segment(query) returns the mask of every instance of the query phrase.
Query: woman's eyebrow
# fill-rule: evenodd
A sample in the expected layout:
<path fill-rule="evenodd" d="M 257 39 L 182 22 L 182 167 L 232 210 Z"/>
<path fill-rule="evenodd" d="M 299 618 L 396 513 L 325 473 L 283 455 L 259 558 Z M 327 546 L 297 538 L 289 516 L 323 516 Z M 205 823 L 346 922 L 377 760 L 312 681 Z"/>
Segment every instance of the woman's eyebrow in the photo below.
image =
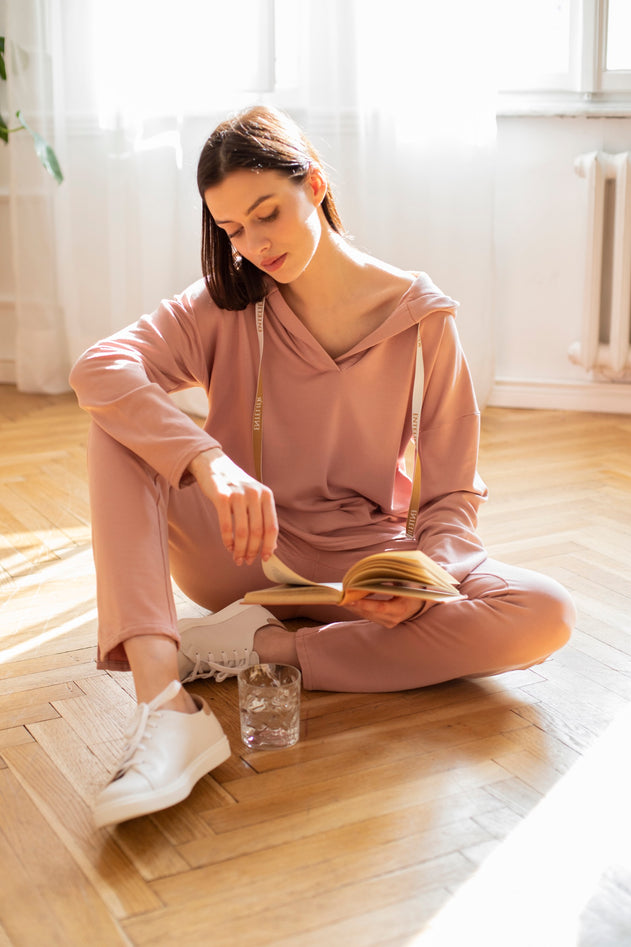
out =
<path fill-rule="evenodd" d="M 264 195 L 256 199 L 254 203 L 248 208 L 246 212 L 247 217 L 257 206 L 265 201 L 275 195 L 271 192 L 270 194 Z M 235 222 L 230 220 L 215 220 L 215 224 L 222 225 L 228 223 Z"/>

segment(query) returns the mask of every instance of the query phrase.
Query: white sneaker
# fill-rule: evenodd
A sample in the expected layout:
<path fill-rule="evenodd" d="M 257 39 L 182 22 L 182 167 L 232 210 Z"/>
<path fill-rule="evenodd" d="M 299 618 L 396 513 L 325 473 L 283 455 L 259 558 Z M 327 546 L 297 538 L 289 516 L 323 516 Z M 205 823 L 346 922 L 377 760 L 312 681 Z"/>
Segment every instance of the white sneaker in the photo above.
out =
<path fill-rule="evenodd" d="M 178 628 L 181 638 L 178 660 L 179 675 L 181 683 L 189 683 L 196 679 L 214 678 L 219 682 L 236 674 L 244 667 L 259 663 L 259 656 L 253 647 L 254 636 L 257 630 L 269 624 L 284 628 L 283 624 L 269 611 L 258 605 L 246 605 L 236 602 L 218 612 L 204 617 L 185 619 L 178 622 Z"/>
<path fill-rule="evenodd" d="M 127 742 L 119 767 L 111 782 L 102 790 L 95 801 L 93 812 L 94 821 L 97 827 L 113 824 L 166 808 L 185 799 L 201 777 L 230 757 L 229 743 L 219 723 L 203 699 L 191 694 L 199 709 L 195 714 L 160 709 L 179 692 L 181 685 L 178 681 L 172 681 L 167 688 L 149 703 L 140 703 L 125 734 Z"/>

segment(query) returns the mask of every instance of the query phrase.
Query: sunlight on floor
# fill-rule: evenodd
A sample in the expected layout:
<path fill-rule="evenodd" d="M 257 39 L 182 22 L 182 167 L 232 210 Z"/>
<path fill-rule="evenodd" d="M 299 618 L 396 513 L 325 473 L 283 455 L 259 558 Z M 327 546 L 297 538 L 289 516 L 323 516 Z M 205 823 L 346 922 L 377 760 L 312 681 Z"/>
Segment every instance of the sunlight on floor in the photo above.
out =
<path fill-rule="evenodd" d="M 462 943 L 482 943 L 487 947 L 602 947 L 631 943 L 631 916 L 625 915 L 625 904 L 609 905 L 619 916 L 612 919 L 615 940 L 593 939 L 582 929 L 581 914 L 611 869 L 631 878 L 631 754 L 631 706 L 622 711 L 588 752 L 555 786 L 518 828 L 493 853 L 424 930 L 408 942 L 409 947 L 450 947 Z"/>
<path fill-rule="evenodd" d="M 73 546 L 68 553 L 61 556 L 53 556 L 42 564 L 28 560 L 24 564 L 24 573 L 0 593 L 0 665 L 41 653 L 61 652 L 96 643 L 96 618 L 94 569 L 91 546 Z"/>
<path fill-rule="evenodd" d="M 2 535 L 2 556 L 1 565 L 6 573 L 15 577 L 24 573 L 24 567 L 40 567 L 75 555 L 79 548 L 90 541 L 89 531 L 85 526 L 79 527 L 67 527 L 62 535 L 58 529 L 6 533 Z"/>
<path fill-rule="evenodd" d="M 52 640 L 60 638 L 69 632 L 73 631 L 95 620 L 97 616 L 97 608 L 92 608 L 57 626 L 53 627 L 10 647 L 0 649 L 0 665 L 5 664 L 32 651 L 36 651 L 42 645 Z"/>

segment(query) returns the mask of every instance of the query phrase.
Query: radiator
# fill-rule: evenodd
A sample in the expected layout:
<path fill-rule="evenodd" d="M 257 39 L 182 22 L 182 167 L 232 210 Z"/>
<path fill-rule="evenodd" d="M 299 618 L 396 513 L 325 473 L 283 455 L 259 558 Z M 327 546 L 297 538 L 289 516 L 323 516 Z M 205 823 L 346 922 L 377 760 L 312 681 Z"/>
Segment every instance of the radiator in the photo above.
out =
<path fill-rule="evenodd" d="M 584 298 L 580 340 L 571 345 L 569 353 L 571 360 L 597 376 L 620 381 L 631 380 L 631 152 L 612 154 L 594 152 L 577 157 L 574 166 L 576 173 L 587 181 L 587 206 Z"/>

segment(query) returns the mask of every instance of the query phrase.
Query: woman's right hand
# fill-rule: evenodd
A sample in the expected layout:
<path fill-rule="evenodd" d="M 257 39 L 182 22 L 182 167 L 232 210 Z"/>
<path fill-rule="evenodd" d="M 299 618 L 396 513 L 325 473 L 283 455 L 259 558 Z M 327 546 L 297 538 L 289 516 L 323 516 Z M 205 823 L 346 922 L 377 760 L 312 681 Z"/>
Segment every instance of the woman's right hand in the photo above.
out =
<path fill-rule="evenodd" d="M 204 494 L 211 500 L 217 511 L 222 541 L 237 565 L 252 564 L 259 554 L 265 561 L 275 551 L 278 534 L 278 523 L 274 499 L 272 491 L 252 477 L 235 464 L 217 447 L 196 455 L 189 465 L 189 469 Z"/>

